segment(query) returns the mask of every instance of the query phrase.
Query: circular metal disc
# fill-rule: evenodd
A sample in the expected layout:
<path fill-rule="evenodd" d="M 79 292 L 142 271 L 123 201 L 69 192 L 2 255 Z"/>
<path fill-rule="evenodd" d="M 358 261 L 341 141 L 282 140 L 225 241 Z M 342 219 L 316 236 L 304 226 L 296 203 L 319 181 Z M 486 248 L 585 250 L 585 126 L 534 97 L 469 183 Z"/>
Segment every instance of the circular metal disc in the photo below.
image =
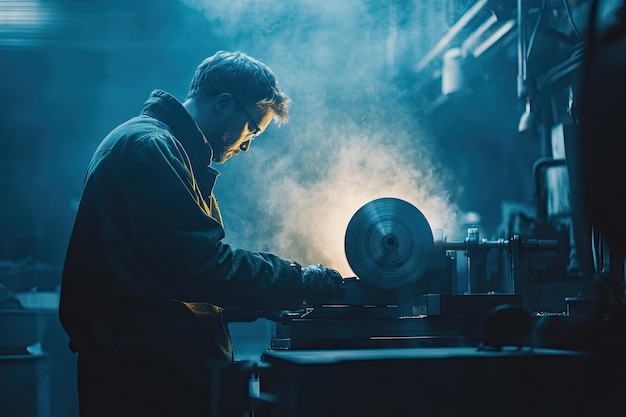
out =
<path fill-rule="evenodd" d="M 345 250 L 348 263 L 358 278 L 371 287 L 381 290 L 398 290 L 419 280 L 429 267 L 434 249 L 434 241 L 431 227 L 422 212 L 410 203 L 396 198 L 381 198 L 369 202 L 360 208 L 352 217 L 347 227 L 345 238 Z"/>

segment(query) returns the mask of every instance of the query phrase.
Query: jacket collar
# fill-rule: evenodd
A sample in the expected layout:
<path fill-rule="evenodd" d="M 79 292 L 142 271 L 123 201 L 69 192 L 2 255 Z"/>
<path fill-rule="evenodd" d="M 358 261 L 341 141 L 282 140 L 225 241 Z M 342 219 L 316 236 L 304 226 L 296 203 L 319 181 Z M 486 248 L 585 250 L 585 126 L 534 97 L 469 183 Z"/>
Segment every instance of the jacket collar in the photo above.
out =
<path fill-rule="evenodd" d="M 221 174 L 217 170 L 210 166 L 213 154 L 213 150 L 196 123 L 184 107 L 180 101 L 170 94 L 162 90 L 154 89 L 145 103 L 141 114 L 157 119 L 167 125 L 173 135 L 183 146 L 187 152 L 191 161 L 192 166 L 197 173 L 204 173 L 199 178 L 204 193 L 211 195 L 217 178 Z"/>

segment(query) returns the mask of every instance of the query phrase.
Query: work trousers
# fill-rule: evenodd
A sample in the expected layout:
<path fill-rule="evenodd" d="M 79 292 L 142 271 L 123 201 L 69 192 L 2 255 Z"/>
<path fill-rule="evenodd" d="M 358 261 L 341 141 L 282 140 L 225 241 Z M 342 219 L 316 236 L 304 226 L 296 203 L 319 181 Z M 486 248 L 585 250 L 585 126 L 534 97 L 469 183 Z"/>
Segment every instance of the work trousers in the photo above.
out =
<path fill-rule="evenodd" d="M 186 358 L 171 358 L 164 356 L 134 352 L 80 352 L 78 359 L 78 381 L 80 417 L 180 417 L 207 417 L 211 415 L 211 379 L 210 366 L 208 362 Z"/>

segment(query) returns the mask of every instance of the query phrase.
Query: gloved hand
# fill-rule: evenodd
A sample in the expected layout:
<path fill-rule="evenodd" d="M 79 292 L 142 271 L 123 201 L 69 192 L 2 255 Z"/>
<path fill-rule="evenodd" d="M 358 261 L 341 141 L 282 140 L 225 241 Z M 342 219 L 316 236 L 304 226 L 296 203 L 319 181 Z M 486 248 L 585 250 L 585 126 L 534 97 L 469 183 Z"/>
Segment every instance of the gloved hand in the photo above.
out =
<path fill-rule="evenodd" d="M 341 302 L 344 296 L 344 280 L 339 272 L 321 264 L 315 264 L 301 268 L 302 279 L 305 289 L 304 299 L 310 306 L 318 306 L 325 303 L 334 303 Z"/>

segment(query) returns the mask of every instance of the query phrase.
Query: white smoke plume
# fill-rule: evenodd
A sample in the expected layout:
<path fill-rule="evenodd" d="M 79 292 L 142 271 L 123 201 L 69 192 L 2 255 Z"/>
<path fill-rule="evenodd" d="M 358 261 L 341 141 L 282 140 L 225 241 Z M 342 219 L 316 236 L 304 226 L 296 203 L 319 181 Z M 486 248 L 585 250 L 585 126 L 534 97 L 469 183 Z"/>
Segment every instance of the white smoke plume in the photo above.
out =
<path fill-rule="evenodd" d="M 219 168 L 223 172 L 215 192 L 224 211 L 228 242 L 238 247 L 272 252 L 304 264 L 321 262 L 337 269 L 345 276 L 353 274 L 345 258 L 344 239 L 346 228 L 353 214 L 365 203 L 381 197 L 396 197 L 410 202 L 422 211 L 432 227 L 450 231 L 455 230 L 457 215 L 449 175 L 431 158 L 429 135 L 419 126 L 409 104 L 403 101 L 404 92 L 392 83 L 403 62 L 409 64 L 420 56 L 414 47 L 423 34 L 415 32 L 411 19 L 425 19 L 415 9 L 399 10 L 398 2 L 381 2 L 362 0 L 323 2 L 308 0 L 289 2 L 274 0 L 255 2 L 239 0 L 180 0 L 220 28 L 216 30 L 223 39 L 223 49 L 241 50 L 265 62 L 275 71 L 282 86 L 293 99 L 289 123 L 279 128 L 273 126 L 253 144 L 250 153 L 240 155 Z"/>

